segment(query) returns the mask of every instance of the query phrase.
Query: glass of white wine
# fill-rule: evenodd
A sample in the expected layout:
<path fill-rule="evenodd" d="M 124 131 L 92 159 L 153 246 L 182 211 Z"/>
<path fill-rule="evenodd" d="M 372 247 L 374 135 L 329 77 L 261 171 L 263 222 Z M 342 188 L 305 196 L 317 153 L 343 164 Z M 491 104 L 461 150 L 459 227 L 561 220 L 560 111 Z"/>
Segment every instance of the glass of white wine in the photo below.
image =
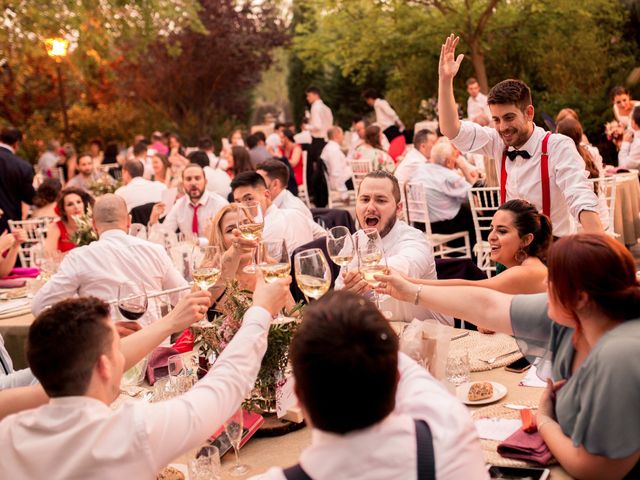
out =
<path fill-rule="evenodd" d="M 291 263 L 285 240 L 274 242 L 262 242 L 259 247 L 258 252 L 258 267 L 261 271 L 266 282 L 269 283 L 274 283 L 277 279 L 286 278 L 290 275 L 291 269 Z M 281 311 L 276 317 L 276 321 L 283 321 L 283 316 Z"/>
<path fill-rule="evenodd" d="M 260 203 L 256 201 L 240 202 L 238 206 L 237 227 L 244 239 L 260 242 L 264 227 L 264 215 Z M 254 257 L 253 263 L 244 267 L 243 271 L 246 273 L 256 273 L 255 255 Z"/>
<path fill-rule="evenodd" d="M 243 476 L 251 469 L 248 465 L 239 463 L 239 452 L 240 444 L 243 434 L 243 411 L 240 407 L 224 424 L 226 433 L 235 453 L 236 461 L 235 465 L 231 467 L 229 471 L 232 476 Z"/>
<path fill-rule="evenodd" d="M 221 274 L 221 260 L 222 254 L 221 249 L 217 246 L 208 246 L 202 247 L 198 246 L 194 246 L 191 253 L 190 262 L 191 275 L 196 286 L 201 290 L 208 290 L 216 284 Z M 207 313 L 201 323 L 208 325 Z"/>
<path fill-rule="evenodd" d="M 332 261 L 336 264 L 345 268 L 345 271 L 348 271 L 348 265 L 352 262 L 355 252 L 353 239 L 348 228 L 343 226 L 339 226 L 329 229 L 326 239 L 327 250 Z"/>
<path fill-rule="evenodd" d="M 300 252 L 295 255 L 294 264 L 297 285 L 307 298 L 319 299 L 329 290 L 331 282 L 331 271 L 323 253 L 320 249 L 315 248 Z"/>
<path fill-rule="evenodd" d="M 372 288 L 376 288 L 380 283 L 374 276 L 386 273 L 388 269 L 379 233 L 376 229 L 363 229 L 357 237 L 357 248 L 360 266 L 360 272 L 363 278 Z M 380 309 L 380 296 L 374 291 L 374 297 L 377 308 Z"/>

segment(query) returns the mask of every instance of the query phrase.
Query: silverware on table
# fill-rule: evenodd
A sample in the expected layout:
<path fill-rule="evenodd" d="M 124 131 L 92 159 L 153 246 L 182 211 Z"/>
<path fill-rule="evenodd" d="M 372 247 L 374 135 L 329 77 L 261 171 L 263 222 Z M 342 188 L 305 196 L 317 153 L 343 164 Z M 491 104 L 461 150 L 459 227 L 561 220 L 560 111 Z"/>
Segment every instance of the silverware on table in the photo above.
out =
<path fill-rule="evenodd" d="M 451 341 L 452 341 L 465 337 L 469 335 L 469 331 L 464 331 L 466 332 L 462 332 L 451 337 Z"/>
<path fill-rule="evenodd" d="M 487 359 L 478 359 L 490 365 L 494 364 L 498 359 L 517 353 L 521 351 L 518 349 Z"/>

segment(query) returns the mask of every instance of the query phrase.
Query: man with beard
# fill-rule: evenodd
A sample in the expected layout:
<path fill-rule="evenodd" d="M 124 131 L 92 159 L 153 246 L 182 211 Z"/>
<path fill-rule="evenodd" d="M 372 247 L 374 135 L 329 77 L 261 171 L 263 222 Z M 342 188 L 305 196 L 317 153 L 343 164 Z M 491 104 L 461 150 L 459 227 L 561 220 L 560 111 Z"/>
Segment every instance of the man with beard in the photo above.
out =
<path fill-rule="evenodd" d="M 359 187 L 356 200 L 356 217 L 361 228 L 375 228 L 380 235 L 387 266 L 405 275 L 428 279 L 437 279 L 434 259 L 431 246 L 422 232 L 397 219 L 402 210 L 399 182 L 393 175 L 383 170 L 379 170 L 370 173 L 365 176 Z M 453 325 L 452 318 L 406 302 L 400 302 L 390 297 L 380 300 L 380 309 L 391 313 L 390 320 L 410 320 L 414 318 L 423 319 L 434 318 L 441 323 Z M 372 296 L 372 288 L 364 279 L 358 268 L 359 263 L 357 255 L 347 268 L 342 267 L 340 276 L 336 279 L 335 288 L 342 289 L 368 296 Z M 355 232 L 354 243 L 362 239 L 362 232 Z"/>
<path fill-rule="evenodd" d="M 471 122 L 459 122 L 453 91 L 453 81 L 464 55 L 454 56 L 459 39 L 452 34 L 442 47 L 439 68 L 439 125 L 442 132 L 462 152 L 480 153 L 494 159 L 500 182 L 500 202 L 518 198 L 527 200 L 552 219 L 554 237 L 565 236 L 576 231 L 578 221 L 586 232 L 603 231 L 598 214 L 598 199 L 584 174 L 585 165 L 572 140 L 565 136 L 546 132 L 533 123 L 534 111 L 529 87 L 522 81 L 509 79 L 496 84 L 489 93 L 488 102 L 495 128 L 480 126 Z"/>
<path fill-rule="evenodd" d="M 176 202 L 167 215 L 162 226 L 172 232 L 177 229 L 186 234 L 194 234 L 200 237 L 206 237 L 205 228 L 207 228 L 210 221 L 221 208 L 229 203 L 219 195 L 206 189 L 207 182 L 203 168 L 199 164 L 191 163 L 185 167 L 182 173 L 183 187 L 185 195 Z M 154 207 L 150 221 L 151 225 L 156 222 L 158 217 L 164 210 L 164 204 L 159 204 Z"/>

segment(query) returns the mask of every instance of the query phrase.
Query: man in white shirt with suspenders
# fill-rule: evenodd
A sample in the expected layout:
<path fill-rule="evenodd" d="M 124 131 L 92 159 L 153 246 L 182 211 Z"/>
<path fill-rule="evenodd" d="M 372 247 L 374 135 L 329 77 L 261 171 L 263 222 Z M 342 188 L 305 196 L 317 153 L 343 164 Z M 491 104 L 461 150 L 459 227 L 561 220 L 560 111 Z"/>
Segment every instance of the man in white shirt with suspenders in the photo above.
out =
<path fill-rule="evenodd" d="M 521 198 L 533 203 L 538 209 L 551 218 L 554 236 L 559 237 L 575 233 L 578 221 L 585 232 L 601 232 L 602 228 L 598 214 L 598 199 L 584 174 L 585 166 L 572 141 L 564 136 L 547 132 L 533 123 L 534 111 L 529 87 L 520 80 L 505 80 L 495 85 L 489 93 L 488 102 L 492 115 L 494 128 L 480 126 L 471 122 L 459 121 L 453 93 L 453 79 L 458 71 L 463 55 L 454 56 L 459 39 L 452 34 L 442 47 L 439 68 L 439 124 L 441 132 L 448 137 L 457 148 L 464 152 L 480 153 L 494 159 L 500 182 L 500 203 L 512 199 Z"/>

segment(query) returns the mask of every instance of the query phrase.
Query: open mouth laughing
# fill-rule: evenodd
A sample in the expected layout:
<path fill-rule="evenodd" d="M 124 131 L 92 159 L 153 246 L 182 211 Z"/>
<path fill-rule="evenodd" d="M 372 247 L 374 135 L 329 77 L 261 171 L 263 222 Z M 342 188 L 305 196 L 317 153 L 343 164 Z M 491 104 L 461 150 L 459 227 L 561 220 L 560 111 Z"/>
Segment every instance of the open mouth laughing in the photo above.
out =
<path fill-rule="evenodd" d="M 365 215 L 364 220 L 367 227 L 372 228 L 376 228 L 380 221 L 380 217 L 379 217 L 375 215 Z"/>

